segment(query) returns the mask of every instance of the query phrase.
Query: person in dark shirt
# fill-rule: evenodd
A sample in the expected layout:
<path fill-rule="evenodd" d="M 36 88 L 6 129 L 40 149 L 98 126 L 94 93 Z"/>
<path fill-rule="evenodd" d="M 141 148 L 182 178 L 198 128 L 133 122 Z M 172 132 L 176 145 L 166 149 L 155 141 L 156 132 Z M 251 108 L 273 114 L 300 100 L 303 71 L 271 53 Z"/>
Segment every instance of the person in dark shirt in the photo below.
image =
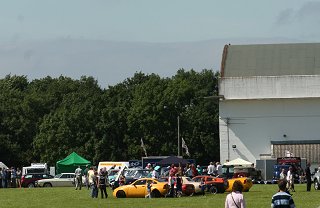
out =
<path fill-rule="evenodd" d="M 106 188 L 107 172 L 105 168 L 104 168 L 100 170 L 98 183 L 99 183 L 98 185 L 101 192 L 101 198 L 104 198 L 104 195 L 106 199 L 108 196 L 106 189 Z"/>
<path fill-rule="evenodd" d="M 272 208 L 295 208 L 295 205 L 291 195 L 287 192 L 287 188 L 286 187 L 287 185 L 287 181 L 283 179 L 280 179 L 278 183 L 279 191 L 275 194 L 273 195 L 271 205 Z"/>
<path fill-rule="evenodd" d="M 308 162 L 306 167 L 305 172 L 307 183 L 307 191 L 310 191 L 311 189 L 311 174 L 310 167 L 310 163 Z"/>
<path fill-rule="evenodd" d="M 176 180 L 176 196 L 178 197 L 182 195 L 182 179 L 177 173 Z"/>

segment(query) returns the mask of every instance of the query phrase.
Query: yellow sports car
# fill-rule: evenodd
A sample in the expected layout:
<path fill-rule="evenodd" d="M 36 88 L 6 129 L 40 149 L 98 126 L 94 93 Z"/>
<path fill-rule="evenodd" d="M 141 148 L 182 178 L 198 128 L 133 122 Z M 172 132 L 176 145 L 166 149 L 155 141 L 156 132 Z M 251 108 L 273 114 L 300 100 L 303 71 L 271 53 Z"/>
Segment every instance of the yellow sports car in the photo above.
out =
<path fill-rule="evenodd" d="M 251 178 L 243 177 L 239 177 L 241 178 L 237 178 L 227 179 L 228 183 L 227 183 L 228 185 L 225 191 L 227 192 L 231 192 L 232 190 L 232 188 L 234 181 L 238 180 L 242 183 L 243 187 L 243 192 L 248 192 L 251 187 L 253 186 L 252 180 Z"/>
<path fill-rule="evenodd" d="M 113 196 L 119 198 L 134 197 L 138 198 L 139 197 L 145 197 L 147 194 L 147 183 L 151 183 L 151 196 L 154 197 L 159 197 L 164 196 L 168 193 L 169 187 L 167 181 L 165 181 L 161 179 L 145 178 L 141 178 L 132 183 L 132 184 L 121 186 L 117 188 L 113 191 Z"/>

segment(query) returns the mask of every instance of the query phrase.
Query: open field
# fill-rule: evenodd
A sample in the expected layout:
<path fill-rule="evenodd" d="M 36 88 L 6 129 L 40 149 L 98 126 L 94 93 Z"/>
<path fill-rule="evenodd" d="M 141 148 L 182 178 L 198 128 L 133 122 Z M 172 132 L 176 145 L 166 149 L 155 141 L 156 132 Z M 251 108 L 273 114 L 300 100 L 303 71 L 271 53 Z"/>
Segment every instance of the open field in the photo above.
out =
<path fill-rule="evenodd" d="M 85 189 L 77 191 L 72 188 L 36 188 L 32 189 L 24 188 L 22 189 L 0 189 L 0 201 L 1 207 L 58 207 L 62 208 L 75 207 L 126 207 L 135 208 L 146 207 L 159 208 L 168 207 L 172 208 L 181 207 L 194 207 L 198 208 L 209 207 L 215 207 L 220 208 L 224 207 L 224 201 L 227 193 L 214 195 L 208 194 L 205 197 L 199 196 L 176 198 L 169 198 L 149 199 L 139 198 L 117 199 L 112 197 L 112 191 L 108 189 L 109 199 L 93 199 L 89 197 L 89 191 Z M 254 185 L 250 191 L 246 193 L 244 193 L 248 208 L 270 208 L 271 198 L 277 189 L 277 185 Z M 302 208 L 315 208 L 320 207 L 320 191 L 311 190 L 311 192 L 306 192 L 306 184 L 296 184 L 296 191 L 293 196 L 296 206 Z"/>

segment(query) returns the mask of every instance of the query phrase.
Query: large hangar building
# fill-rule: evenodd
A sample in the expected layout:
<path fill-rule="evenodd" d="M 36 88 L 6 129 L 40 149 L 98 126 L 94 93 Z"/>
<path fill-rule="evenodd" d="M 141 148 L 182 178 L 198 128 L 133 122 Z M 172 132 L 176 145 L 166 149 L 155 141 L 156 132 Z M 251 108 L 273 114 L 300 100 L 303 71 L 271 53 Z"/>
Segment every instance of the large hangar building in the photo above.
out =
<path fill-rule="evenodd" d="M 320 164 L 320 43 L 301 43 L 297 44 L 273 44 L 251 45 L 226 45 L 223 52 L 221 67 L 221 77 L 219 85 L 219 99 L 220 151 L 220 161 L 232 160 L 239 157 L 254 163 L 263 156 L 278 157 L 285 157 L 288 153 L 294 156 L 304 158 L 314 164 Z"/>

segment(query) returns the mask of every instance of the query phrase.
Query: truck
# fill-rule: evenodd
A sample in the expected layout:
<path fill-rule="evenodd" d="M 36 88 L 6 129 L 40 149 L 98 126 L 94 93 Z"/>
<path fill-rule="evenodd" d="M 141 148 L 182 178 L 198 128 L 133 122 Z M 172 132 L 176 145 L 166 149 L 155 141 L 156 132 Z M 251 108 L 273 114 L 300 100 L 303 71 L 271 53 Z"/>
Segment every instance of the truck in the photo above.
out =
<path fill-rule="evenodd" d="M 277 158 L 277 163 L 278 164 L 274 165 L 274 172 L 273 181 L 276 182 L 279 180 L 282 169 L 286 170 L 285 171 L 286 174 L 291 166 L 292 168 L 294 179 L 296 183 L 299 182 L 300 178 L 301 174 L 302 175 L 306 165 L 306 160 L 299 157 L 279 157 L 281 158 Z"/>
<path fill-rule="evenodd" d="M 48 168 L 47 163 L 31 163 L 31 165 L 29 166 L 23 167 L 22 170 L 22 175 L 31 174 L 48 174 L 49 172 Z"/>

